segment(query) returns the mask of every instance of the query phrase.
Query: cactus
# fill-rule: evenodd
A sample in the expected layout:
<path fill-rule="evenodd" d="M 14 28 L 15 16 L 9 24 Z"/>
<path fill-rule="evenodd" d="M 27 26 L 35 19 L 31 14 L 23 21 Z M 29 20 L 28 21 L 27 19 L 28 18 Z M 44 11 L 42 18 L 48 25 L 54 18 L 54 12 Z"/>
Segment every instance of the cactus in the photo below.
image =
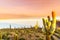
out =
<path fill-rule="evenodd" d="M 50 16 L 47 17 L 47 19 L 43 19 L 45 18 L 41 19 L 43 20 L 43 23 L 44 27 L 42 29 L 43 31 L 46 35 L 46 40 L 50 40 L 51 36 L 54 34 L 56 27 L 56 16 L 55 12 L 52 11 L 52 21 L 50 20 Z"/>
<path fill-rule="evenodd" d="M 37 21 L 35 26 L 33 27 L 36 29 L 38 29 L 39 25 L 38 27 L 38 21 Z"/>
<path fill-rule="evenodd" d="M 11 25 L 9 25 L 9 29 L 11 30 Z"/>

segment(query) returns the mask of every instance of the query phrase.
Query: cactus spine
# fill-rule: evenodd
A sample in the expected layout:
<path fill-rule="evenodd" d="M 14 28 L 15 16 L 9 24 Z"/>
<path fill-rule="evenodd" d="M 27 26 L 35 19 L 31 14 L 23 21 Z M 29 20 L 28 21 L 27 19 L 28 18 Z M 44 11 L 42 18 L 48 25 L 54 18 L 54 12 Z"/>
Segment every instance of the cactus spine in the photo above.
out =
<path fill-rule="evenodd" d="M 56 27 L 56 16 L 55 12 L 52 11 L 52 21 L 50 20 L 50 16 L 47 17 L 47 19 L 42 18 L 44 19 L 42 19 L 43 21 L 44 28 L 42 29 L 43 31 L 46 35 L 46 40 L 50 40 L 50 37 L 54 34 Z"/>

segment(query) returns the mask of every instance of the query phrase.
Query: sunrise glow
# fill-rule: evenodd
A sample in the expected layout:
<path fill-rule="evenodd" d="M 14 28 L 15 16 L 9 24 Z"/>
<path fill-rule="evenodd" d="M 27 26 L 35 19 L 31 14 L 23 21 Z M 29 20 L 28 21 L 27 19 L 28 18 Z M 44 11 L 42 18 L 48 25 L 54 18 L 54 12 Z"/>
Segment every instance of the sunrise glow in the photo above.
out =
<path fill-rule="evenodd" d="M 56 11 L 58 17 L 59 15 L 60 17 L 59 13 L 60 15 L 60 0 L 0 0 L 0 19 L 9 19 L 22 18 L 38 18 L 49 15 L 51 14 L 52 10 Z"/>

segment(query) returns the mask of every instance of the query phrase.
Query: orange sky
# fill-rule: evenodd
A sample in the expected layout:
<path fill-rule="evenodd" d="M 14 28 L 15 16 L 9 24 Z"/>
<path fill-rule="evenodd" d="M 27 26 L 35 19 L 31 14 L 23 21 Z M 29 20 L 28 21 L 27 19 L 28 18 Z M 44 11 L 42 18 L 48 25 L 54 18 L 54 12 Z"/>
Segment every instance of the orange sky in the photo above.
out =
<path fill-rule="evenodd" d="M 11 19 L 16 18 L 39 18 L 44 16 L 51 15 L 51 11 L 54 10 L 56 11 L 58 17 L 59 15 L 60 17 L 60 0 L 0 0 L 0 19 L 9 19 L 13 18 Z"/>

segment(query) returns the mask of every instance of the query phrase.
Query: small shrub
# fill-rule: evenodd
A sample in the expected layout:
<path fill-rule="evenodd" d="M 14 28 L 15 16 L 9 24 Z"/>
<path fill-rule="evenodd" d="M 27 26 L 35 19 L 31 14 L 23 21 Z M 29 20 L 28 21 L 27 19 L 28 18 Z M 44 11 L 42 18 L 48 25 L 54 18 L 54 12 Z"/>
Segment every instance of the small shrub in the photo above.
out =
<path fill-rule="evenodd" d="M 20 38 L 19 40 L 26 40 L 24 38 Z"/>
<path fill-rule="evenodd" d="M 44 40 L 41 38 L 37 39 L 40 40 Z"/>

